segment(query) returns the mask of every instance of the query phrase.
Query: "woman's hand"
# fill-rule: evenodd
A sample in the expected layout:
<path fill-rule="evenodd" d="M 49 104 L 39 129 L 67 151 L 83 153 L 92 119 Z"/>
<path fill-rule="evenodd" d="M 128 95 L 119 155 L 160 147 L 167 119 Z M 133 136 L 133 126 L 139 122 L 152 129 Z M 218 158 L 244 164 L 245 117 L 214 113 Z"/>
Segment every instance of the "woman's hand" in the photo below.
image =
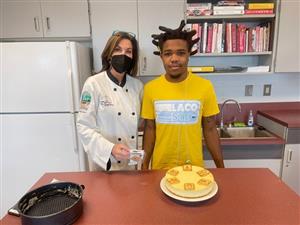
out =
<path fill-rule="evenodd" d="M 121 160 L 128 159 L 130 155 L 130 150 L 126 145 L 122 144 L 115 144 L 112 150 L 112 154 L 117 160 Z"/>

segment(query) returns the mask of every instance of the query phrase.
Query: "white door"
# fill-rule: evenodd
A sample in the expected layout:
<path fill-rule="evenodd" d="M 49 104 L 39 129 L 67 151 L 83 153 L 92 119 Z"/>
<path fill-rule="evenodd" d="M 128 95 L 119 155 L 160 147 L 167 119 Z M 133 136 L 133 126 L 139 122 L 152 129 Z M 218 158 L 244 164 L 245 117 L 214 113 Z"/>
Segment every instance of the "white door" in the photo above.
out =
<path fill-rule="evenodd" d="M 64 42 L 38 42 L 32 43 L 28 42 L 18 43 L 0 43 L 2 53 L 0 57 L 2 65 L 1 77 L 2 87 L 1 93 L 2 95 L 2 103 L 1 112 L 68 112 L 73 110 L 72 101 L 71 72 L 68 68 L 66 45 Z"/>
<path fill-rule="evenodd" d="M 74 124 L 74 114 L 10 114 L 8 115 L 0 115 L 1 159 L 1 206 L 2 204 L 0 217 L 4 215 L 8 208 L 14 205 L 25 192 L 46 172 L 52 172 L 79 171 L 79 163 L 78 150 L 76 146 L 76 142 Z"/>
<path fill-rule="evenodd" d="M 162 62 L 159 56 L 154 55 L 153 52 L 157 50 L 156 46 L 152 44 L 152 34 L 158 34 L 163 32 L 157 28 L 160 26 L 165 26 L 174 29 L 178 27 L 181 21 L 184 17 L 184 2 L 186 1 L 180 0 L 175 1 L 167 0 L 138 0 L 138 15 L 139 21 L 138 25 L 139 29 L 140 59 L 140 75 L 158 75 L 165 72 L 163 66 Z"/>
<path fill-rule="evenodd" d="M 300 144 L 286 144 L 283 162 L 282 173 L 282 180 L 289 186 L 299 195 L 300 195 Z"/>
<path fill-rule="evenodd" d="M 106 0 L 90 0 L 91 18 L 91 23 L 93 30 L 92 35 L 93 43 L 94 65 L 95 71 L 98 72 L 102 67 L 101 58 L 101 54 L 109 38 L 115 30 L 131 32 L 137 35 L 137 0 L 125 0 L 127 1 L 113 0 L 108 1 Z"/>
<path fill-rule="evenodd" d="M 90 30 L 88 10 L 88 4 L 87 0 L 67 0 L 61 1 L 55 0 L 57 1 L 41 1 L 41 5 L 43 20 L 44 33 L 44 37 L 90 37 Z"/>
<path fill-rule="evenodd" d="M 0 29 L 2 33 L 2 38 L 18 38 L 39 37 L 43 37 L 43 30 L 41 17 L 40 4 L 40 0 L 6 0 L 2 1 L 0 2 L 1 6 L 1 16 Z"/>

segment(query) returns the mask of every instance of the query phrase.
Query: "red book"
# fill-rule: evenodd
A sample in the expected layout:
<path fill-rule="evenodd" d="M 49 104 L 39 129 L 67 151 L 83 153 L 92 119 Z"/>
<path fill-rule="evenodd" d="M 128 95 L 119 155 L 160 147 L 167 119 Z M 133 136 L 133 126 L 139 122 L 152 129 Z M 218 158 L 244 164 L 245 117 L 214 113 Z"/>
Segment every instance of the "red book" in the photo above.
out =
<path fill-rule="evenodd" d="M 246 50 L 246 46 L 245 48 L 246 42 L 246 28 L 245 24 L 240 24 L 240 43 L 239 52 L 245 52 Z"/>
<path fill-rule="evenodd" d="M 228 52 L 232 52 L 230 44 L 231 44 L 231 32 L 230 27 L 231 29 L 231 23 L 226 23 L 226 40 L 225 42 L 226 46 L 225 51 Z"/>
<path fill-rule="evenodd" d="M 255 52 L 259 52 L 259 41 L 261 37 L 260 36 L 260 27 L 258 26 L 257 25 L 255 29 L 256 33 L 256 39 L 255 44 L 256 42 L 255 48 Z"/>
<path fill-rule="evenodd" d="M 232 52 L 237 52 L 237 33 L 236 24 L 232 24 L 231 28 L 231 32 L 232 48 Z"/>
<path fill-rule="evenodd" d="M 251 26 L 248 31 L 248 52 L 254 52 L 253 47 L 253 29 Z"/>
<path fill-rule="evenodd" d="M 244 14 L 273 14 L 273 9 L 246 9 L 245 11 L 244 9 Z"/>
<path fill-rule="evenodd" d="M 202 24 L 199 24 L 198 29 L 198 33 L 200 40 L 199 38 L 198 52 L 201 53 L 201 49 L 202 37 Z"/>
<path fill-rule="evenodd" d="M 195 30 L 196 32 L 197 33 L 193 36 L 193 40 L 199 37 L 199 24 L 192 24 L 192 30 Z M 199 51 L 198 52 L 199 47 L 199 42 L 197 43 L 192 47 L 192 51 L 197 50 L 198 53 Z"/>
<path fill-rule="evenodd" d="M 213 25 L 211 24 L 208 25 L 208 29 L 207 42 L 206 53 L 211 53 L 212 51 L 212 43 L 213 29 Z"/>

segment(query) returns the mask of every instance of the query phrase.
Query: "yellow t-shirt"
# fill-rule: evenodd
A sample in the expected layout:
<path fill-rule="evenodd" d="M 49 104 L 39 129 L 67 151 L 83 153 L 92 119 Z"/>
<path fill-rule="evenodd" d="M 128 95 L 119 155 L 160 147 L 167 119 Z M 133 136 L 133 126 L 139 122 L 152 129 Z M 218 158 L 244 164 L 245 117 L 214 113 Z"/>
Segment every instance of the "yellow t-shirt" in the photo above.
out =
<path fill-rule="evenodd" d="M 166 80 L 165 75 L 162 75 L 158 78 L 147 83 L 144 88 L 144 92 L 141 117 L 145 119 L 155 119 L 156 127 L 156 139 L 152 159 L 152 169 L 168 169 L 185 163 L 189 161 L 192 165 L 204 166 L 203 162 L 202 147 L 202 128 L 201 124 L 202 116 L 206 117 L 218 114 L 219 110 L 213 86 L 210 81 L 202 78 L 190 72 L 184 81 L 177 83 L 173 83 Z"/>

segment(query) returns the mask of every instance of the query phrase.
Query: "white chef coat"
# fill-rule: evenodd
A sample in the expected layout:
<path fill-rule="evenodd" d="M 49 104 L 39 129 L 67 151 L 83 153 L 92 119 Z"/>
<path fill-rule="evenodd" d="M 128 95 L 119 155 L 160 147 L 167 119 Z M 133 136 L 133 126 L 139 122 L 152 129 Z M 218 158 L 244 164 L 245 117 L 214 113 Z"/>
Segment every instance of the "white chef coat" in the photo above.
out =
<path fill-rule="evenodd" d="M 81 98 L 81 105 L 78 117 L 77 124 L 78 133 L 84 148 L 88 156 L 90 170 L 106 170 L 109 159 L 111 160 L 111 170 L 127 170 L 133 169 L 133 166 L 128 166 L 128 160 L 121 161 L 117 161 L 111 154 L 114 144 L 121 143 L 125 144 L 132 149 L 137 149 L 137 139 L 138 137 L 137 130 L 139 119 L 143 87 L 142 82 L 137 79 L 127 75 L 125 84 L 122 88 L 110 79 L 105 71 L 88 78 L 83 87 Z"/>

